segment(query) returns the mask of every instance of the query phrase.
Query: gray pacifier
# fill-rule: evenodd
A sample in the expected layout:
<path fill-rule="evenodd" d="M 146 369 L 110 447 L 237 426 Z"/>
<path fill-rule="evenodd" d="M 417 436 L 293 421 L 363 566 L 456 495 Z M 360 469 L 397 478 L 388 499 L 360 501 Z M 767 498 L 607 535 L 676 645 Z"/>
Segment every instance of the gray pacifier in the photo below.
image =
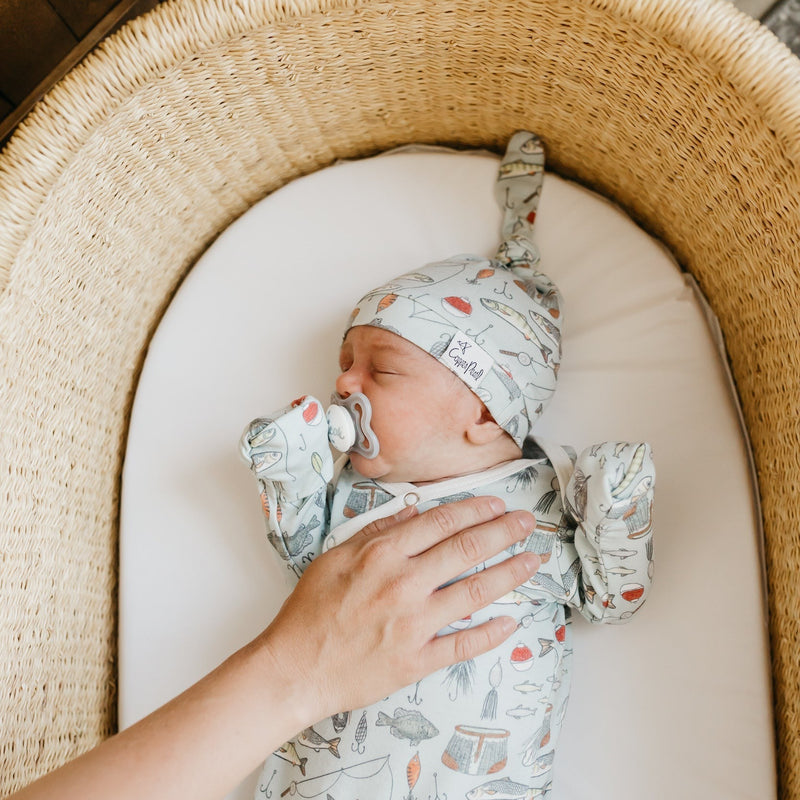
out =
<path fill-rule="evenodd" d="M 329 429 L 328 438 L 333 447 L 342 453 L 351 452 L 357 453 L 367 458 L 375 458 L 379 452 L 379 442 L 370 424 L 372 412 L 370 403 L 367 397 L 361 393 L 354 393 L 345 398 L 335 392 L 331 397 L 331 404 L 326 413 Z"/>

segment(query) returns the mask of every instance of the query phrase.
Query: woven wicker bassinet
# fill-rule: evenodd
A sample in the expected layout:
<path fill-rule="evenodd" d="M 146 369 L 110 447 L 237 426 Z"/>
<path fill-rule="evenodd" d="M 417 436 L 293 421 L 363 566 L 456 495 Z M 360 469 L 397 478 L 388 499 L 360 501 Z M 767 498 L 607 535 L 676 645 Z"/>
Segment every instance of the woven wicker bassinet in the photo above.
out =
<path fill-rule="evenodd" d="M 800 565 L 800 287 L 800 64 L 764 29 L 722 0 L 394 0 L 174 0 L 123 30 L 58 85 L 27 119 L 0 158 L 0 362 L 3 502 L 0 565 L 2 683 L 0 687 L 0 792 L 11 791 L 97 742 L 115 729 L 115 589 L 120 475 L 131 401 L 150 336 L 182 277 L 216 235 L 255 201 L 289 181 L 341 158 L 363 157 L 408 141 L 501 149 L 512 132 L 525 127 L 543 135 L 550 167 L 607 194 L 668 245 L 697 279 L 721 321 L 756 460 L 764 517 L 782 798 L 800 797 L 800 583 L 794 575 Z"/>

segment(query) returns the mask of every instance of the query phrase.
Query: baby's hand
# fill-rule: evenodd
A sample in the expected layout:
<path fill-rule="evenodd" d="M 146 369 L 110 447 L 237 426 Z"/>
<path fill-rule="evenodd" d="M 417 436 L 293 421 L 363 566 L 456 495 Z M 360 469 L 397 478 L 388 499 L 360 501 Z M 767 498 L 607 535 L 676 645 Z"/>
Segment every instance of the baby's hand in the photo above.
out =
<path fill-rule="evenodd" d="M 581 523 L 588 535 L 593 531 L 598 537 L 616 530 L 630 538 L 639 538 L 650 530 L 650 517 L 655 479 L 655 470 L 650 445 L 643 442 L 603 442 L 583 451 L 577 461 L 566 491 L 568 509 L 577 522 Z"/>
<path fill-rule="evenodd" d="M 241 436 L 239 450 L 243 461 L 250 467 L 255 468 L 254 456 L 264 451 L 269 444 L 274 438 L 278 430 L 272 418 L 257 418 L 250 422 Z"/>

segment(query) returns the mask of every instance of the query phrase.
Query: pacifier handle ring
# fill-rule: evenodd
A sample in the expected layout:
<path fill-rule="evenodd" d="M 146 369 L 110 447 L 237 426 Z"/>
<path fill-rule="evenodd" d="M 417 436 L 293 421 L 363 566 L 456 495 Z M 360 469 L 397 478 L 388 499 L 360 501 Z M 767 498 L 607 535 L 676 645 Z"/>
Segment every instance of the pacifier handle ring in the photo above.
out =
<path fill-rule="evenodd" d="M 372 409 L 369 400 L 363 393 L 356 392 L 344 397 L 335 392 L 331 396 L 331 405 L 327 413 L 329 425 L 333 428 L 333 419 L 339 425 L 346 423 L 350 427 L 354 441 L 349 446 L 350 436 L 334 439 L 329 436 L 331 443 L 338 449 L 344 445 L 344 452 L 353 452 L 361 455 L 369 459 L 376 457 L 380 449 L 379 441 L 371 426 Z M 332 409 L 337 407 L 343 409 L 346 414 L 335 413 L 331 414 Z"/>

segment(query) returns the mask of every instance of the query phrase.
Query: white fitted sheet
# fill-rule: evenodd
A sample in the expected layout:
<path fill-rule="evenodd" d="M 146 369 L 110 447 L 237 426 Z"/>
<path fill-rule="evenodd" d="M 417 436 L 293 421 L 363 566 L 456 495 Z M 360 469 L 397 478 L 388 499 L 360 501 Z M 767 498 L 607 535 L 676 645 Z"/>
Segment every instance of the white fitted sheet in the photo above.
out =
<path fill-rule="evenodd" d="M 767 799 L 776 795 L 770 678 L 758 524 L 747 452 L 726 372 L 697 297 L 667 252 L 606 200 L 548 173 L 535 228 L 544 270 L 558 282 L 565 299 L 564 353 L 558 390 L 535 431 L 577 448 L 606 439 L 642 439 L 652 442 L 658 471 L 655 510 L 655 582 L 650 599 L 628 626 L 603 628 L 575 619 L 573 690 L 556 763 L 552 800 L 625 800 L 722 797 Z M 413 267 L 463 251 L 494 255 L 501 218 L 492 198 L 497 159 L 489 154 L 404 152 L 333 166 L 294 182 L 258 203 L 221 235 L 190 273 L 165 314 L 150 347 L 135 398 L 123 475 L 121 531 L 119 719 L 124 728 L 188 686 L 263 629 L 287 594 L 282 571 L 266 539 L 254 480 L 238 458 L 237 443 L 245 423 L 305 392 L 327 398 L 336 375 L 338 342 L 353 303 L 368 289 Z M 253 775 L 229 796 L 252 798 Z"/>

